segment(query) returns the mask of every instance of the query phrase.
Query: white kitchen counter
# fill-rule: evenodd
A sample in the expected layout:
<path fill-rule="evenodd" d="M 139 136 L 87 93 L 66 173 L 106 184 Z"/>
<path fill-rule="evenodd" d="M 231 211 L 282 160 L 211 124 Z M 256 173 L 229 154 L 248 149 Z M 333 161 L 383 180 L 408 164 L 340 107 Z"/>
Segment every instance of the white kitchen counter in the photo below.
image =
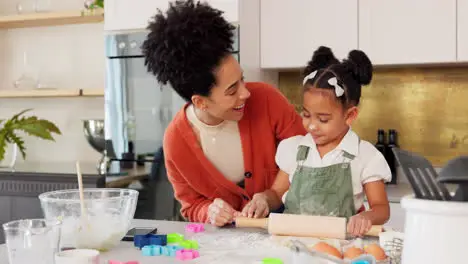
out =
<path fill-rule="evenodd" d="M 249 229 L 224 228 L 220 229 L 206 224 L 206 231 L 198 234 L 204 236 L 204 239 L 196 239 L 200 244 L 200 258 L 190 261 L 190 263 L 220 263 L 222 257 L 222 264 L 237 263 L 241 263 L 245 264 L 252 263 L 256 260 L 261 260 L 266 257 L 280 257 L 286 263 L 291 263 L 292 253 L 284 247 L 279 248 L 273 248 L 268 235 L 263 230 L 253 229 L 249 233 Z M 133 242 L 122 242 L 117 247 L 108 252 L 101 254 L 101 264 L 107 264 L 109 260 L 117 260 L 123 262 L 136 260 L 143 264 L 166 263 L 164 264 L 181 263 L 187 262 L 178 260 L 174 257 L 158 256 L 148 257 L 142 256 L 141 251 L 133 246 Z M 186 222 L 159 221 L 153 220 L 142 220 L 136 219 L 133 223 L 133 227 L 157 227 L 160 234 L 177 233 L 185 234 L 185 228 Z M 8 263 L 8 259 L 5 244 L 0 245 L 0 263 Z M 249 245 L 258 248 L 250 252 L 243 248 L 250 242 L 257 245 Z M 258 238 L 264 242 L 252 242 L 255 238 Z M 208 247 L 203 245 L 208 243 L 215 246 Z"/>
<path fill-rule="evenodd" d="M 193 238 L 200 244 L 200 257 L 188 263 L 201 263 L 205 264 L 214 263 L 230 264 L 232 263 L 251 264 L 256 263 L 264 258 L 281 258 L 285 264 L 293 263 L 293 253 L 289 249 L 282 245 L 284 242 L 284 238 L 273 238 L 267 234 L 265 230 L 257 229 L 237 229 L 233 227 L 223 228 L 219 228 L 209 225 L 205 225 L 205 232 L 196 234 Z M 133 246 L 133 242 L 121 242 L 118 246 L 110 251 L 101 254 L 101 264 L 107 264 L 109 260 L 117 260 L 123 262 L 138 260 L 140 264 L 152 264 L 159 263 L 170 264 L 187 262 L 178 260 L 174 257 L 158 256 L 148 257 L 142 256 L 141 251 Z M 157 227 L 160 234 L 175 233 L 186 234 L 186 239 L 191 239 L 185 232 L 185 226 L 188 222 L 157 221 L 155 220 L 142 220 L 136 219 L 133 223 L 132 227 Z M 0 245 L 0 263 L 8 263 L 8 259 L 5 245 Z M 314 240 L 314 238 L 302 238 L 304 242 L 308 243 Z"/>

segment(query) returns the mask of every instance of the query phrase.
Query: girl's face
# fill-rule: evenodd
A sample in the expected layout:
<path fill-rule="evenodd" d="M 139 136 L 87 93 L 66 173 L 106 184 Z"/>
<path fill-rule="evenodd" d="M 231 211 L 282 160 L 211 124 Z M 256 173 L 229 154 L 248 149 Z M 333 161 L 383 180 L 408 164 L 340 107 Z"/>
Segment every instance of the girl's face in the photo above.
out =
<path fill-rule="evenodd" d="M 337 145 L 341 141 L 341 137 L 347 132 L 351 124 L 357 116 L 357 107 L 353 106 L 348 108 L 344 107 L 340 101 L 335 96 L 334 90 L 330 89 L 311 88 L 304 92 L 303 101 L 303 108 L 301 114 L 304 127 L 313 138 L 317 145 L 326 145 L 336 141 Z"/>

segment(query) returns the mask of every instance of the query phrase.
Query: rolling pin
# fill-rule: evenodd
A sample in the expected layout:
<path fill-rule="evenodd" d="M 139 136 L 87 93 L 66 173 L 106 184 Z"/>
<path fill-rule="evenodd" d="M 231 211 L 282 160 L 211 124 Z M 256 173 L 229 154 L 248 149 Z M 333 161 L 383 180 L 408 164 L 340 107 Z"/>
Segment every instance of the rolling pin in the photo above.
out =
<path fill-rule="evenodd" d="M 346 218 L 339 217 L 319 216 L 284 214 L 270 213 L 269 218 L 257 218 L 237 217 L 235 221 L 236 227 L 249 227 L 262 228 L 267 230 L 269 234 L 274 235 L 306 237 L 328 238 L 341 239 L 343 240 L 347 238 L 347 227 Z M 368 236 L 378 237 L 381 232 L 383 232 L 383 226 L 375 225 L 365 234 Z"/>

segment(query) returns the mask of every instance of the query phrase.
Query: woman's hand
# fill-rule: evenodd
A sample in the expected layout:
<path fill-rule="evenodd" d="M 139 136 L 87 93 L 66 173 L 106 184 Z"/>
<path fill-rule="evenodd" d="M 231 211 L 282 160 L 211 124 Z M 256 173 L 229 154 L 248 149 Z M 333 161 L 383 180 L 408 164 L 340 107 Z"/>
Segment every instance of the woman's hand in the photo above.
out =
<path fill-rule="evenodd" d="M 347 232 L 352 235 L 357 237 L 361 237 L 363 236 L 371 229 L 372 225 L 372 221 L 367 217 L 363 214 L 359 214 L 351 217 L 347 225 Z"/>
<path fill-rule="evenodd" d="M 253 197 L 251 201 L 244 207 L 241 214 L 242 216 L 252 218 L 252 217 L 257 218 L 263 218 L 267 216 L 269 212 L 269 208 L 268 199 L 267 195 L 263 193 L 258 193 L 253 196 Z"/>
<path fill-rule="evenodd" d="M 211 224 L 215 225 L 220 227 L 233 222 L 235 217 L 239 215 L 241 213 L 233 209 L 233 207 L 221 199 L 217 198 L 209 205 L 208 210 L 208 218 Z"/>

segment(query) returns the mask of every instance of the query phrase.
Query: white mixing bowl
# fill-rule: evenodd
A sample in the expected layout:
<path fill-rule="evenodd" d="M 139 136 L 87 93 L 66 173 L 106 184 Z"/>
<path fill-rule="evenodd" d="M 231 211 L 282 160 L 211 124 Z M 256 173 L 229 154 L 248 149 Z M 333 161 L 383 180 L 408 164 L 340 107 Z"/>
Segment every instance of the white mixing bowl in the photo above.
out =
<path fill-rule="evenodd" d="M 84 199 L 87 218 L 82 218 L 80 202 L 78 189 L 54 191 L 40 194 L 39 197 L 44 215 L 46 219 L 57 219 L 62 221 L 61 240 L 61 247 L 83 248 L 88 249 L 95 249 L 101 251 L 107 251 L 119 243 L 129 229 L 135 212 L 139 193 L 135 190 L 125 189 L 92 188 L 90 189 L 84 189 Z"/>

